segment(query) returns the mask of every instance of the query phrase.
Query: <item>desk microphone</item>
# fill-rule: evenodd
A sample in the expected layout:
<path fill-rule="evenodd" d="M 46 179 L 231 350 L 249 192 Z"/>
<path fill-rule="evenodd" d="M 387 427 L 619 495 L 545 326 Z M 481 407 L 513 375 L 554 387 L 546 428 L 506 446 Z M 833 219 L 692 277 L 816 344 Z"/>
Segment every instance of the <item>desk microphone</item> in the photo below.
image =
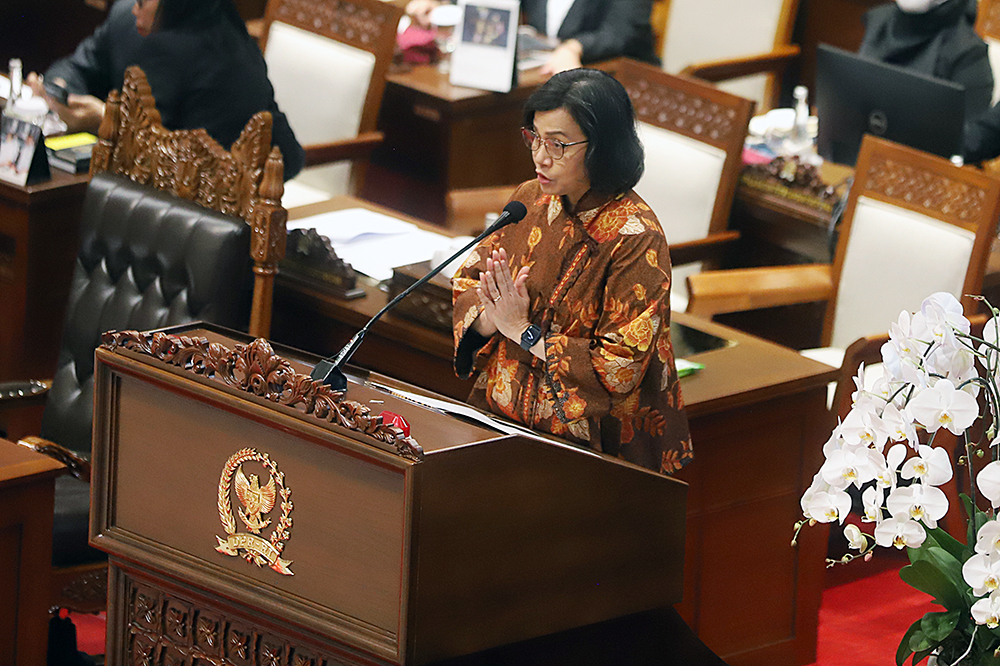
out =
<path fill-rule="evenodd" d="M 311 374 L 311 378 L 329 385 L 336 391 L 347 391 L 347 380 L 341 368 L 346 364 L 359 346 L 368 330 L 385 313 L 395 307 L 397 303 L 437 274 L 452 261 L 493 233 L 506 226 L 521 221 L 527 213 L 526 207 L 521 202 L 511 201 L 504 208 L 502 213 L 493 224 L 465 246 L 402 292 L 393 299 L 368 321 L 335 356 L 320 361 L 314 368 Z"/>

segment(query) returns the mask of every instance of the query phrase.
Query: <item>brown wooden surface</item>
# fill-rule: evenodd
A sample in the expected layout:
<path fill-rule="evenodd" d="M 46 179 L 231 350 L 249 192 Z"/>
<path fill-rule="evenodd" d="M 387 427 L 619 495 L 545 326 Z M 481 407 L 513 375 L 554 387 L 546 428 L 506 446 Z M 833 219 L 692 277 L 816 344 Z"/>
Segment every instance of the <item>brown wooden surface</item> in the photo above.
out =
<path fill-rule="evenodd" d="M 229 615 L 228 624 L 246 622 L 257 633 L 273 632 L 289 645 L 355 654 L 344 663 L 361 663 L 357 654 L 367 654 L 374 663 L 422 664 L 673 603 L 681 598 L 685 483 L 564 443 L 505 435 L 418 407 L 364 384 L 351 384 L 348 399 L 404 415 L 427 454 L 417 461 L 391 453 L 362 433 L 324 421 L 125 348 L 98 351 L 95 464 L 91 542 L 112 554 L 112 583 L 109 604 L 109 663 L 137 663 L 136 638 L 153 636 L 163 645 L 184 647 L 187 637 L 161 623 L 137 632 L 145 616 L 135 595 L 120 593 L 119 581 L 148 574 L 156 595 L 186 587 Z M 270 456 L 290 493 L 292 525 L 281 556 L 290 560 L 295 576 L 285 576 L 215 552 L 220 526 L 219 475 L 231 455 L 249 445 Z M 263 647 L 255 644 L 247 663 L 268 662 Z M 286 351 L 305 370 L 316 360 Z M 213 338 L 233 350 L 237 341 L 214 334 Z M 176 329 L 186 335 L 202 335 L 196 325 Z"/>
<path fill-rule="evenodd" d="M 77 249 L 82 203 L 89 176 L 69 174 L 53 168 L 51 181 L 23 187 L 0 181 L 0 381 L 50 377 L 55 369 L 66 302 Z"/>
<path fill-rule="evenodd" d="M 48 597 L 52 539 L 54 479 L 63 469 L 62 465 L 49 458 L 0 438 L 0 663 L 21 666 L 32 666 L 45 663 L 48 631 Z"/>
<path fill-rule="evenodd" d="M 804 664 L 814 660 L 816 629 L 826 545 L 822 529 L 806 535 L 796 550 L 789 547 L 791 527 L 799 513 L 798 500 L 821 461 L 816 458 L 830 426 L 825 408 L 826 383 L 835 378 L 835 372 L 788 349 L 688 315 L 674 313 L 674 321 L 712 332 L 738 344 L 694 357 L 708 367 L 700 373 L 681 381 L 691 425 L 696 460 L 678 476 L 690 483 L 684 602 L 677 608 L 710 647 L 734 666 L 764 666 Z M 462 400 L 472 387 L 457 379 L 451 367 L 452 336 L 388 314 L 373 327 L 352 362 Z M 386 301 L 386 293 L 367 286 L 367 297 L 345 302 L 281 279 L 276 297 L 275 339 L 323 355 L 335 353 Z M 336 204 L 339 208 L 357 204 L 345 199 Z"/>
<path fill-rule="evenodd" d="M 533 177 L 533 164 L 519 134 L 524 102 L 540 81 L 536 71 L 522 72 L 520 85 L 509 93 L 497 93 L 450 85 L 446 75 L 433 65 L 417 65 L 389 73 L 379 119 L 379 129 L 385 133 L 385 144 L 373 157 L 379 167 L 406 175 L 407 189 L 366 190 L 367 197 L 396 209 L 438 223 L 445 221 L 445 194 L 452 189 L 519 183 Z"/>

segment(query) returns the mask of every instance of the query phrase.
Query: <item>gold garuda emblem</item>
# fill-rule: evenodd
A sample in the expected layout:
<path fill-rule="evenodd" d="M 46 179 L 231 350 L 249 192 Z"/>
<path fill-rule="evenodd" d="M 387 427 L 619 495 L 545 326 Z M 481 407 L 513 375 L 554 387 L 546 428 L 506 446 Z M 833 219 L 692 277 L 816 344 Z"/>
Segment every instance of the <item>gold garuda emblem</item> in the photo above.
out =
<path fill-rule="evenodd" d="M 291 490 L 284 485 L 284 475 L 267 455 L 246 447 L 229 458 L 222 471 L 218 493 L 218 505 L 220 516 L 227 538 L 217 537 L 216 551 L 227 555 L 243 557 L 246 561 L 262 567 L 266 565 L 275 571 L 284 575 L 295 575 L 288 567 L 292 562 L 279 558 L 285 543 L 290 537 L 292 504 L 290 500 Z M 262 486 L 259 475 L 252 472 L 248 475 L 243 471 L 243 463 L 259 463 L 270 476 Z M 279 497 L 281 513 L 269 536 L 265 539 L 262 532 L 272 525 L 272 518 L 268 517 L 278 503 Z M 248 532 L 238 532 L 232 497 L 234 489 L 238 501 L 237 514 Z"/>

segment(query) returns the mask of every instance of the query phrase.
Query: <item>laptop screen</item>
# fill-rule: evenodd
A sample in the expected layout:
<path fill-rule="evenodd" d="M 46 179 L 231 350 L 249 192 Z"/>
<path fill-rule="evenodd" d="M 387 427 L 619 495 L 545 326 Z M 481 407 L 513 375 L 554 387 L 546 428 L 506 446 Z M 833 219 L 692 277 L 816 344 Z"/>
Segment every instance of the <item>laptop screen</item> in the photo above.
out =
<path fill-rule="evenodd" d="M 883 63 L 822 43 L 817 50 L 816 95 L 815 100 L 819 121 L 818 152 L 826 160 L 845 165 L 855 165 L 863 134 L 868 133 L 947 158 L 961 153 L 965 108 L 964 86 L 917 73 L 902 67 Z"/>

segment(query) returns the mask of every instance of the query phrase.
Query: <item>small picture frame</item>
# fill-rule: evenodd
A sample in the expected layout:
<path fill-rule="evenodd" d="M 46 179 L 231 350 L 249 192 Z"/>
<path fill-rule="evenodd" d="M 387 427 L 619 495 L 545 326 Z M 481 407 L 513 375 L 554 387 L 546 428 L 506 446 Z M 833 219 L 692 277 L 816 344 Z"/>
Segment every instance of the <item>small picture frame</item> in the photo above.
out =
<path fill-rule="evenodd" d="M 44 138 L 41 126 L 15 116 L 4 114 L 0 118 L 0 179 L 21 186 L 50 178 L 50 173 L 44 143 Z"/>
<path fill-rule="evenodd" d="M 458 6 L 461 10 L 461 21 L 457 27 L 458 37 L 456 47 L 451 59 L 450 72 L 450 83 L 454 85 L 508 93 L 516 84 L 516 57 L 519 4 L 518 0 L 459 0 Z"/>

